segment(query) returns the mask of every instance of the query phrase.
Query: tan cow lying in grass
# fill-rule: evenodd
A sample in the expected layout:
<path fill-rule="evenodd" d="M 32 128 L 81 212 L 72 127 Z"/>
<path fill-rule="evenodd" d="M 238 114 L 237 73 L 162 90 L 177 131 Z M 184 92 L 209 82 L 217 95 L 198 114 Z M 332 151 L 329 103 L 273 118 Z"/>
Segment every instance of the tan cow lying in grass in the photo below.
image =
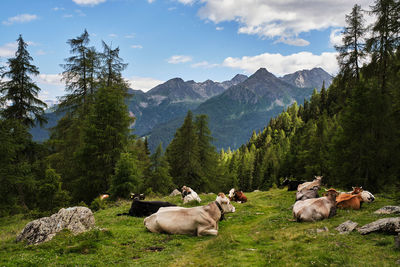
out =
<path fill-rule="evenodd" d="M 296 197 L 296 201 L 300 200 L 304 200 L 314 198 L 319 198 L 318 191 L 320 188 L 321 184 L 322 176 L 315 176 L 315 179 L 311 182 L 307 182 L 298 185 L 297 190 Z"/>
<path fill-rule="evenodd" d="M 293 207 L 293 215 L 297 221 L 307 221 L 309 222 L 314 221 L 321 220 L 332 217 L 336 214 L 336 197 L 339 193 L 334 189 L 329 189 L 324 197 L 308 199 L 306 200 L 301 200 L 296 202 Z"/>
<path fill-rule="evenodd" d="M 157 213 L 155 213 L 144 219 L 144 224 L 147 229 L 152 232 L 160 233 L 162 232 L 172 234 L 188 234 L 200 236 L 207 235 L 218 235 L 218 222 L 222 217 L 224 213 L 235 212 L 235 208 L 231 205 L 229 200 L 223 193 L 219 193 L 216 199 L 216 201 L 212 202 L 205 206 L 200 206 L 191 208 L 173 207 L 160 208 Z"/>

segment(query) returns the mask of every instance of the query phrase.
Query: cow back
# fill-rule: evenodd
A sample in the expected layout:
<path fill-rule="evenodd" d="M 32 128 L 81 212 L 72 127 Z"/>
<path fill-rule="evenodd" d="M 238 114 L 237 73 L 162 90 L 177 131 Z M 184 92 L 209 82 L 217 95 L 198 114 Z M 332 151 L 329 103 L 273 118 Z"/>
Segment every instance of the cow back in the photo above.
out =
<path fill-rule="evenodd" d="M 134 200 L 129 211 L 129 215 L 137 217 L 141 217 L 148 216 L 152 214 L 157 212 L 161 207 L 166 207 L 175 206 L 177 205 L 168 202 L 158 201 L 148 201 Z"/>

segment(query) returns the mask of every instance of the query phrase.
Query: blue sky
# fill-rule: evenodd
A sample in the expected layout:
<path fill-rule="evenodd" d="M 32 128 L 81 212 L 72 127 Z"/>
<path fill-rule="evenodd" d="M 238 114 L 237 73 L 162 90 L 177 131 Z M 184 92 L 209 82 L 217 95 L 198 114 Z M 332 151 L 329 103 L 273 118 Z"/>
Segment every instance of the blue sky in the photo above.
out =
<path fill-rule="evenodd" d="M 340 32 L 344 24 L 344 15 L 350 13 L 352 7 L 356 2 L 366 9 L 373 3 L 367 0 L 354 1 L 346 0 L 159 0 L 0 0 L 0 64 L 5 64 L 6 60 L 14 55 L 18 35 L 22 33 L 24 40 L 29 43 L 28 49 L 34 59 L 34 64 L 39 67 L 40 75 L 36 80 L 42 89 L 41 99 L 54 99 L 64 93 L 59 74 L 64 70 L 60 66 L 69 55 L 67 40 L 79 36 L 86 28 L 89 33 L 92 45 L 101 50 L 101 40 L 121 48 L 120 55 L 129 65 L 122 75 L 131 82 L 133 88 L 145 91 L 162 82 L 175 77 L 181 77 L 185 80 L 203 81 L 207 79 L 222 81 L 230 79 L 237 73 L 250 75 L 260 67 L 264 67 L 279 76 L 302 69 L 321 67 L 334 75 L 337 69 L 333 44 L 340 42 Z"/>

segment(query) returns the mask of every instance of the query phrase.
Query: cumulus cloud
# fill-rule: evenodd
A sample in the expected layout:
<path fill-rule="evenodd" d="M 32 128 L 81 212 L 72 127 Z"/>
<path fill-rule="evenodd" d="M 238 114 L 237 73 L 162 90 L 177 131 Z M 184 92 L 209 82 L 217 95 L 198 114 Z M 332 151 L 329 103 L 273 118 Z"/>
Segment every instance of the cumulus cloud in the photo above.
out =
<path fill-rule="evenodd" d="M 66 10 L 64 9 L 66 8 L 61 7 L 55 7 L 51 9 L 54 11 Z"/>
<path fill-rule="evenodd" d="M 93 6 L 97 5 L 106 1 L 107 0 L 71 0 L 74 2 L 79 5 L 84 6 Z"/>
<path fill-rule="evenodd" d="M 65 84 L 60 80 L 62 79 L 62 75 L 60 74 L 39 74 L 37 77 L 37 82 L 43 84 L 50 85 L 54 85 L 61 86 Z"/>
<path fill-rule="evenodd" d="M 300 52 L 290 55 L 286 55 L 265 53 L 254 56 L 245 56 L 241 58 L 237 58 L 229 57 L 224 60 L 222 64 L 224 66 L 243 70 L 248 74 L 252 74 L 261 67 L 265 67 L 269 71 L 279 76 L 294 72 L 303 69 L 311 69 L 315 67 L 320 67 L 332 74 L 336 73 L 338 69 L 336 58 L 337 53 L 331 52 L 325 52 L 319 55 L 315 55 L 310 52 Z"/>
<path fill-rule="evenodd" d="M 124 36 L 125 38 L 130 39 L 134 38 L 135 36 L 135 34 L 128 34 Z"/>
<path fill-rule="evenodd" d="M 178 2 L 179 2 L 186 5 L 191 5 L 197 1 L 195 0 L 178 0 Z"/>
<path fill-rule="evenodd" d="M 175 55 L 171 57 L 166 61 L 171 64 L 175 64 L 184 63 L 192 61 L 192 57 L 183 55 Z"/>
<path fill-rule="evenodd" d="M 118 37 L 118 35 L 114 33 L 112 33 L 108 35 L 109 37 L 114 38 Z"/>
<path fill-rule="evenodd" d="M 221 27 L 217 26 L 216 29 L 217 31 L 221 31 L 225 28 L 223 27 Z"/>
<path fill-rule="evenodd" d="M 342 37 L 343 39 L 342 30 L 340 29 L 333 29 L 330 34 L 330 44 L 333 46 L 338 45 L 342 45 Z"/>
<path fill-rule="evenodd" d="M 210 64 L 209 62 L 205 61 L 200 61 L 202 62 L 195 63 L 190 66 L 193 68 L 213 68 L 219 66 L 218 64 Z"/>
<path fill-rule="evenodd" d="M 131 45 L 131 48 L 137 49 L 141 49 L 144 47 L 141 45 Z"/>
<path fill-rule="evenodd" d="M 38 16 L 33 14 L 21 14 L 16 16 L 8 18 L 7 20 L 2 22 L 5 25 L 11 25 L 15 23 L 24 23 L 32 21 L 38 19 Z"/>
<path fill-rule="evenodd" d="M 10 42 L 12 43 L 8 43 L 2 46 L 0 46 L 0 57 L 13 57 L 15 54 L 16 49 L 17 51 L 17 43 L 15 42 Z"/>
<path fill-rule="evenodd" d="M 165 82 L 157 79 L 146 77 L 142 77 L 134 76 L 128 79 L 128 80 L 131 87 L 138 90 L 139 89 L 145 92 L 151 89 L 160 84 L 164 83 Z"/>
<path fill-rule="evenodd" d="M 202 19 L 216 23 L 227 21 L 234 21 L 238 23 L 238 33 L 247 34 L 258 35 L 263 38 L 270 38 L 290 45 L 303 46 L 308 45 L 309 42 L 298 37 L 300 34 L 308 32 L 312 30 L 320 30 L 332 27 L 341 27 L 345 25 L 345 14 L 349 13 L 356 2 L 363 7 L 369 6 L 374 1 L 370 0 L 302 0 L 304 1 L 293 0 L 202 0 L 203 6 L 199 9 L 198 14 Z M 190 0 L 179 0 L 180 3 L 194 2 Z"/>

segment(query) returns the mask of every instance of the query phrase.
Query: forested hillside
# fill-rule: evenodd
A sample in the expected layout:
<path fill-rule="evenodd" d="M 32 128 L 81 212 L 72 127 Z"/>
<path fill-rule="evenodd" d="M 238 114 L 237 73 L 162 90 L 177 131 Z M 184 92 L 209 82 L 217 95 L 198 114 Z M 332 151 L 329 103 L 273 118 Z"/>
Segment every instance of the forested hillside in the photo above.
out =
<path fill-rule="evenodd" d="M 314 91 L 310 99 L 303 103 L 289 98 L 292 87 L 265 93 L 258 84 L 260 79 L 247 79 L 249 83 L 225 93 L 243 103 L 249 103 L 261 110 L 263 102 L 252 96 L 261 95 L 274 100 L 281 99 L 292 104 L 276 117 L 265 122 L 263 131 L 253 133 L 250 139 L 238 149 L 218 151 L 212 143 L 213 136 L 207 115 L 189 112 L 164 152 L 161 143 L 152 155 L 146 138 L 137 138 L 131 128 L 135 120 L 133 116 L 129 116 L 126 100 L 128 86 L 121 73 L 127 66 L 119 56 L 119 50 L 104 42 L 101 52 L 90 44 L 89 35 L 86 30 L 80 35 L 67 41 L 71 53 L 62 64 L 66 93 L 57 109 L 62 118 L 51 131 L 50 139 L 44 143 L 35 143 L 28 131 L 31 126 L 45 122 L 44 112 L 45 104 L 38 97 L 39 88 L 31 78 L 40 73 L 33 63 L 26 43 L 20 35 L 16 54 L 2 70 L 1 83 L 0 156 L 0 215 L 31 212 L 35 215 L 51 213 L 59 208 L 84 202 L 94 209 L 98 208 L 97 195 L 108 192 L 112 199 L 127 198 L 130 192 L 141 192 L 164 195 L 186 184 L 199 192 L 226 192 L 233 187 L 246 191 L 257 189 L 266 190 L 281 183 L 284 177 L 309 180 L 315 175 L 324 175 L 323 182 L 328 186 L 347 189 L 355 185 L 360 185 L 375 193 L 384 191 L 389 194 L 400 190 L 400 30 L 399 16 L 400 10 L 399 1 L 382 0 L 376 1 L 369 12 L 375 19 L 372 25 L 365 25 L 364 13 L 357 4 L 346 18 L 347 25 L 343 33 L 343 44 L 337 47 L 340 70 L 331 85 Z M 276 80 L 265 70 L 261 70 L 260 76 L 272 78 L 277 90 L 283 81 Z M 227 105 L 222 108 L 233 108 Z"/>

